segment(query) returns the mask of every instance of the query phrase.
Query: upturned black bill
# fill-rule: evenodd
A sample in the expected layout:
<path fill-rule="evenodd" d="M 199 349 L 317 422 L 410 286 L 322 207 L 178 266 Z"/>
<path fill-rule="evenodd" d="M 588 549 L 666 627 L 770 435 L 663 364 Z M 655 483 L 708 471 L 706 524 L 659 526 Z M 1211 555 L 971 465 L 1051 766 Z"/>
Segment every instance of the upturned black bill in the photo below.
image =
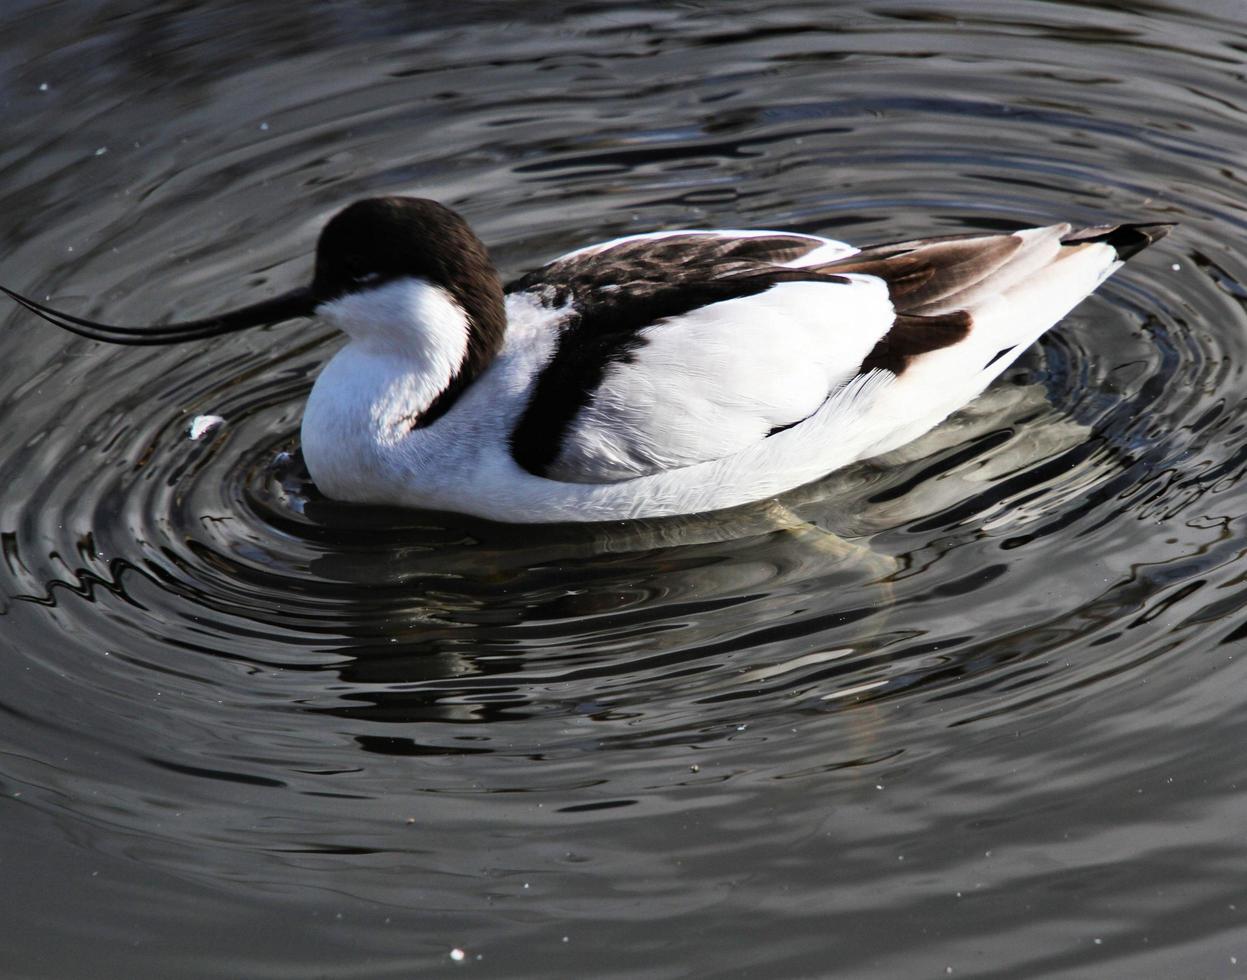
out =
<path fill-rule="evenodd" d="M 166 345 L 209 338 L 294 318 L 312 316 L 317 305 L 310 288 L 300 288 L 272 298 L 212 317 L 172 324 L 141 327 L 124 327 L 101 323 L 61 312 L 1 286 L 0 291 L 40 317 L 70 332 L 89 339 L 117 344 L 136 346 Z"/>

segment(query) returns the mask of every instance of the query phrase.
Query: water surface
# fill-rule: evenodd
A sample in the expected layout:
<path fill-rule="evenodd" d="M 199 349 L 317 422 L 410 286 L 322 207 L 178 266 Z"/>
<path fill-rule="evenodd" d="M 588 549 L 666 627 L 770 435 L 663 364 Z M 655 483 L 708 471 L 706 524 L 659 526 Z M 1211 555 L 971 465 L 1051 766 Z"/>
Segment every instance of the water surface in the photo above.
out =
<path fill-rule="evenodd" d="M 66 336 L 14 310 L 0 311 L 0 862 L 4 973 L 24 977 L 405 977 L 462 969 L 493 976 L 1234 976 L 1247 966 L 1243 658 L 1247 432 L 1243 409 L 1247 37 L 1234 4 L 928 3 L 671 5 L 458 3 L 451 8 L 313 3 L 289 9 L 169 2 L 146 9 L 82 2 L 8 4 L 0 18 L 0 92 L 8 133 L 0 152 L 0 282 L 115 323 L 203 315 L 302 283 L 319 224 L 347 201 L 378 192 L 430 195 L 464 211 L 509 277 L 580 244 L 668 226 L 790 228 L 858 242 L 1058 221 L 1181 221 L 1180 231 L 1127 266 L 970 408 L 918 443 L 794 493 L 784 503 L 829 534 L 776 532 L 765 508 L 641 525 L 513 529 L 451 516 L 333 505 L 277 455 L 295 451 L 302 400 L 339 341 L 321 325 L 292 324 L 177 349 L 114 349 Z M 227 420 L 198 441 L 187 428 L 202 413 Z"/>

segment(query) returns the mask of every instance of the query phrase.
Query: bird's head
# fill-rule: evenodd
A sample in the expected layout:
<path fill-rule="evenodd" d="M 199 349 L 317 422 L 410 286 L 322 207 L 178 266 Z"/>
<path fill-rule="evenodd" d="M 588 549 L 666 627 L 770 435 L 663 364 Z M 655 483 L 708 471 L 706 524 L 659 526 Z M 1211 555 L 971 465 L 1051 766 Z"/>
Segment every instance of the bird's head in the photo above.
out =
<path fill-rule="evenodd" d="M 494 347 L 505 326 L 501 283 L 483 244 L 458 213 L 428 199 L 392 196 L 360 200 L 337 213 L 323 228 L 317 245 L 314 275 L 311 284 L 269 299 L 201 319 L 148 326 L 116 326 L 61 312 L 0 285 L 0 291 L 46 320 L 88 339 L 135 346 L 153 346 L 200 340 L 296 318 L 321 315 L 357 340 L 389 343 L 411 339 L 432 316 L 437 323 L 456 319 L 481 345 Z"/>

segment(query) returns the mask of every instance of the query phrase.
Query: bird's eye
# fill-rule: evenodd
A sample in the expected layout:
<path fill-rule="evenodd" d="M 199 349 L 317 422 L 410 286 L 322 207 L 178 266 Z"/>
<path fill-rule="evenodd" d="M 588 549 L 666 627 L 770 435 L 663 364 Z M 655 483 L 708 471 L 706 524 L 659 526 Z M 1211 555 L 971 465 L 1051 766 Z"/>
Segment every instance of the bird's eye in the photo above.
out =
<path fill-rule="evenodd" d="M 341 258 L 338 265 L 338 274 L 343 282 L 353 288 L 369 285 L 378 281 L 382 276 L 368 260 L 362 256 L 348 255 Z"/>

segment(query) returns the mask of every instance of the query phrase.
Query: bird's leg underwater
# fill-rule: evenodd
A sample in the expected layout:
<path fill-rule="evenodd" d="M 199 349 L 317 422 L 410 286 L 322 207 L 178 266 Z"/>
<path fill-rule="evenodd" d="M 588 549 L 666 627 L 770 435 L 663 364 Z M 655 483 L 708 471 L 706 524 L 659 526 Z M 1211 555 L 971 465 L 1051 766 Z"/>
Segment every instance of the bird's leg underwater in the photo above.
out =
<path fill-rule="evenodd" d="M 790 507 L 776 499 L 761 504 L 761 516 L 773 530 L 786 536 L 821 565 L 839 565 L 850 571 L 860 572 L 865 580 L 864 594 L 876 591 L 871 611 L 852 626 L 848 635 L 834 642 L 835 647 L 801 654 L 784 661 L 762 664 L 737 676 L 733 683 L 757 684 L 791 672 L 802 672 L 814 666 L 843 658 L 856 659 L 867 653 L 889 619 L 895 601 L 893 577 L 903 567 L 896 558 L 875 551 L 865 545 L 848 540 L 800 516 Z M 881 722 L 878 707 L 872 703 L 855 705 L 856 696 L 887 684 L 887 679 L 855 684 L 850 682 L 843 689 L 826 691 L 820 698 L 823 703 L 850 710 L 845 719 L 845 733 L 853 755 L 865 757 L 874 753 Z"/>
<path fill-rule="evenodd" d="M 899 570 L 900 565 L 893 557 L 880 554 L 866 546 L 846 539 L 798 515 L 794 510 L 778 500 L 770 500 L 763 504 L 766 517 L 776 531 L 785 532 L 815 553 L 834 561 L 859 563 L 863 570 L 878 575 L 882 580 Z"/>
<path fill-rule="evenodd" d="M 855 644 L 876 634 L 888 619 L 895 597 L 892 577 L 901 569 L 900 563 L 892 556 L 879 553 L 864 545 L 846 539 L 801 517 L 789 507 L 778 500 L 769 500 L 763 506 L 765 515 L 775 530 L 786 534 L 810 553 L 828 562 L 839 564 L 863 572 L 878 593 L 873 612 L 861 621 L 859 630 L 850 641 Z"/>

